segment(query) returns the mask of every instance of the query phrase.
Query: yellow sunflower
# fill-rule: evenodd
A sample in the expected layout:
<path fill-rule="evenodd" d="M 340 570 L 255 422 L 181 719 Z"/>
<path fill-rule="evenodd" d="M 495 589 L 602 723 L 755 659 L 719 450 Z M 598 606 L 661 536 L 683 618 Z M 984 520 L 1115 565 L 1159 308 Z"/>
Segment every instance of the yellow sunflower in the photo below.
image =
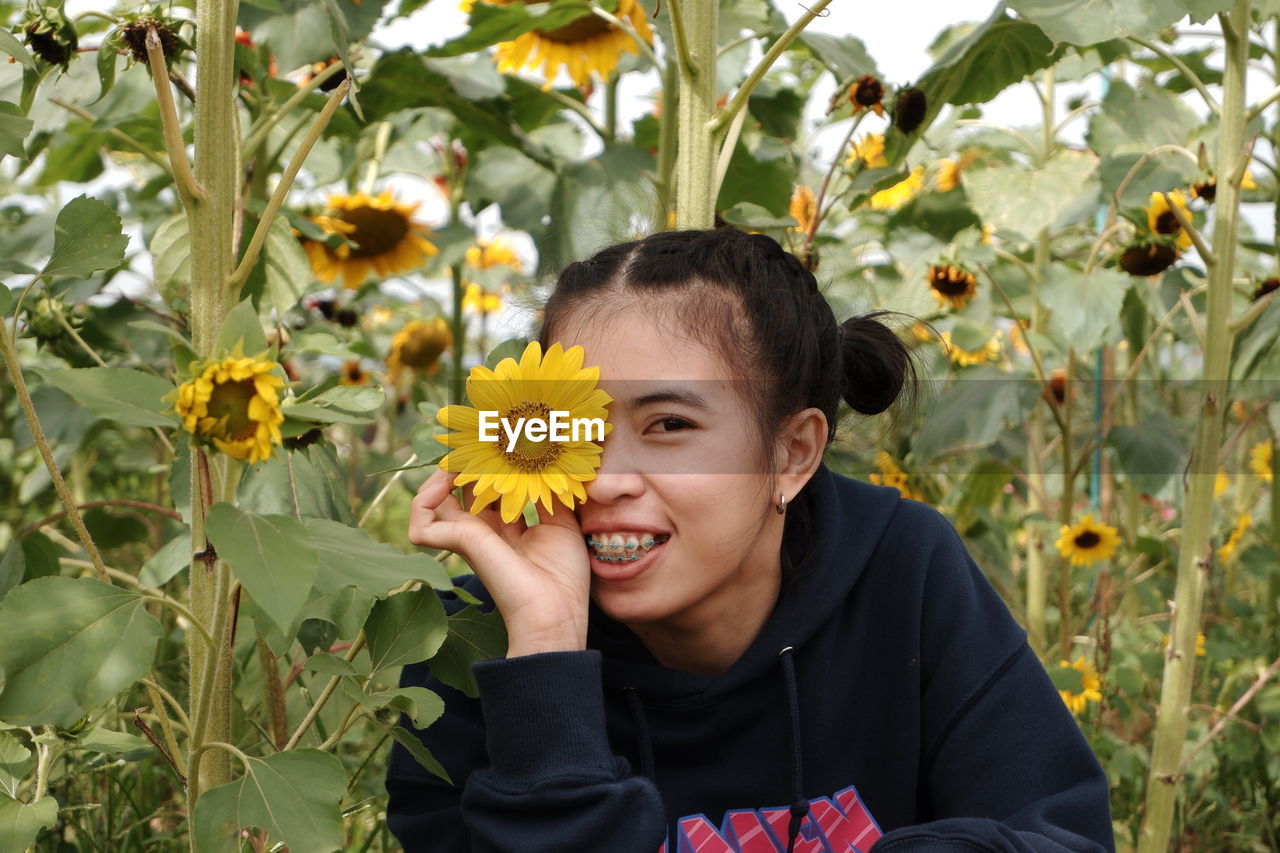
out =
<path fill-rule="evenodd" d="M 852 168 L 860 162 L 867 168 L 871 169 L 887 167 L 888 163 L 885 153 L 885 140 L 882 134 L 869 133 L 851 146 L 846 161 L 846 166 Z"/>
<path fill-rule="evenodd" d="M 1081 673 L 1082 688 L 1079 693 L 1067 690 L 1059 690 L 1061 697 L 1072 713 L 1078 716 L 1086 710 L 1088 702 L 1092 701 L 1096 702 L 1101 700 L 1101 680 L 1093 666 L 1083 657 L 1079 657 L 1072 663 L 1062 659 L 1061 666 L 1074 669 Z"/>
<path fill-rule="evenodd" d="M 960 183 L 961 168 L 958 162 L 949 158 L 944 158 L 938 162 L 934 180 L 935 189 L 939 192 L 948 192 L 958 187 Z"/>
<path fill-rule="evenodd" d="M 466 250 L 465 256 L 466 262 L 476 269 L 488 269 L 500 266 L 507 266 L 518 272 L 521 268 L 521 263 L 513 248 L 505 241 L 500 238 L 495 238 L 489 241 L 479 242 Z"/>
<path fill-rule="evenodd" d="M 1175 235 L 1175 241 L 1180 250 L 1185 250 L 1191 247 L 1192 243 L 1191 237 L 1181 225 L 1179 220 L 1173 210 L 1175 207 L 1188 221 L 1192 218 L 1185 199 L 1181 191 L 1175 190 L 1168 193 L 1168 197 L 1173 203 L 1173 209 L 1165 198 L 1165 194 L 1158 192 L 1151 193 L 1147 210 L 1148 226 L 1154 234 Z"/>
<path fill-rule="evenodd" d="M 424 236 L 430 233 L 427 227 L 411 220 L 420 203 L 398 203 L 388 190 L 374 196 L 358 192 L 353 195 L 335 194 L 328 198 L 328 214 L 311 218 L 328 234 L 341 234 L 348 241 L 333 249 L 324 243 L 306 240 L 303 245 L 317 279 L 330 284 L 341 274 L 345 288 L 355 289 L 372 274 L 384 278 L 420 267 L 427 258 L 438 254 L 438 249 Z"/>
<path fill-rule="evenodd" d="M 958 366 L 971 366 L 999 360 L 1001 352 L 1000 335 L 998 331 L 984 344 L 976 349 L 963 349 L 953 343 L 950 331 L 943 331 L 941 336 L 943 346 L 951 361 Z"/>
<path fill-rule="evenodd" d="M 449 325 L 441 318 L 437 317 L 432 321 L 409 321 L 393 338 L 387 360 L 389 382 L 396 385 L 406 367 L 418 372 L 433 375 L 439 370 L 439 358 L 452 346 L 453 338 Z"/>
<path fill-rule="evenodd" d="M 527 504 L 540 502 L 549 514 L 554 512 L 554 497 L 570 509 L 587 498 L 582 484 L 595 478 L 600 462 L 600 442 L 611 430 L 605 408 L 613 399 L 598 387 L 599 367 L 583 368 L 584 350 L 578 345 L 564 351 L 559 343 L 553 344 L 544 356 L 537 341 L 528 344 L 519 362 L 506 358 L 492 371 L 482 366 L 473 367 L 467 381 L 467 397 L 474 406 L 450 405 L 439 410 L 438 421 L 453 432 L 435 437 L 452 450 L 440 461 L 440 469 L 458 473 L 457 485 L 474 484 L 473 515 L 498 500 L 502 519 L 510 523 L 519 517 Z M 519 428 L 520 419 L 543 425 L 537 431 Z M 509 432 L 519 431 L 513 440 Z"/>
<path fill-rule="evenodd" d="M 365 385 L 369 383 L 369 377 L 366 371 L 363 370 L 360 359 L 353 359 L 345 362 L 339 376 L 339 384 L 346 386 L 354 386 Z"/>
<path fill-rule="evenodd" d="M 1237 516 L 1235 525 L 1226 542 L 1217 549 L 1217 556 L 1220 562 L 1225 562 L 1230 559 L 1237 549 L 1245 533 L 1252 524 L 1253 520 L 1250 513 L 1242 513 Z"/>
<path fill-rule="evenodd" d="M 908 476 L 896 463 L 891 455 L 883 450 L 877 454 L 877 464 L 878 472 L 869 474 L 870 482 L 877 485 L 893 486 L 898 489 L 902 497 L 909 499 L 919 499 L 908 486 Z"/>
<path fill-rule="evenodd" d="M 895 210 L 909 202 L 924 189 L 924 165 L 915 167 L 905 179 L 886 189 L 873 194 L 868 201 L 869 206 L 874 210 L 885 211 Z"/>
<path fill-rule="evenodd" d="M 790 203 L 789 212 L 792 218 L 799 224 L 792 229 L 805 234 L 809 233 L 817 214 L 815 194 L 810 188 L 799 183 L 793 192 Z"/>
<path fill-rule="evenodd" d="M 1230 485 L 1230 479 L 1224 468 L 1220 467 L 1216 474 L 1214 484 L 1214 496 L 1219 497 L 1227 491 Z"/>
<path fill-rule="evenodd" d="M 280 365 L 261 356 L 242 357 L 234 353 L 228 357 L 195 364 L 191 368 L 193 379 L 181 385 L 165 399 L 172 401 L 184 429 L 200 440 L 211 443 L 227 455 L 253 464 L 271 457 L 276 446 L 282 443 L 280 425 L 284 420 L 278 396 L 285 380 L 272 374 Z"/>
<path fill-rule="evenodd" d="M 1250 469 L 1267 483 L 1271 483 L 1273 478 L 1273 452 L 1270 440 L 1265 439 L 1251 447 L 1249 458 Z"/>
<path fill-rule="evenodd" d="M 1086 514 L 1074 525 L 1063 525 L 1056 543 L 1057 551 L 1064 557 L 1069 558 L 1072 566 L 1086 566 L 1110 558 L 1115 552 L 1120 540 L 1116 528 L 1100 523 L 1095 522 L 1091 514 Z"/>
<path fill-rule="evenodd" d="M 467 284 L 463 298 L 462 307 L 464 311 L 470 311 L 485 316 L 496 312 L 502 308 L 502 292 L 486 291 L 478 283 L 472 282 Z"/>
<path fill-rule="evenodd" d="M 551 88 L 559 71 L 563 66 L 577 87 L 584 89 L 589 88 L 593 72 L 603 82 L 614 71 L 623 52 L 638 54 L 639 50 L 631 35 L 621 28 L 589 12 L 566 24 L 549 30 L 535 29 L 496 46 L 495 58 L 499 72 L 508 73 L 540 66 L 545 80 L 544 91 Z M 614 16 L 628 22 L 639 37 L 651 45 L 653 37 L 646 13 L 636 0 L 619 0 Z M 470 0 L 464 0 L 463 9 L 469 11 L 473 4 Z M 524 0 L 529 5 L 548 0 Z"/>
<path fill-rule="evenodd" d="M 948 264 L 948 265 L 930 265 L 927 275 L 930 290 L 941 306 L 949 306 L 956 310 L 963 309 L 976 293 L 977 281 L 973 273 L 960 267 Z"/>

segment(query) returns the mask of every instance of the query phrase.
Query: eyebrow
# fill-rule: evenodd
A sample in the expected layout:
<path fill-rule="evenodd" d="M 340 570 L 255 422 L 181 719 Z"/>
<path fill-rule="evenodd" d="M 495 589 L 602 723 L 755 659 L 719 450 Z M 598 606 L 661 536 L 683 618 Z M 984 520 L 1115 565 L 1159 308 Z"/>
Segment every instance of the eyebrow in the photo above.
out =
<path fill-rule="evenodd" d="M 679 388 L 663 389 L 632 398 L 627 402 L 630 408 L 636 409 L 660 403 L 675 403 L 680 404 L 703 411 L 710 411 L 711 407 L 702 396 L 687 389 Z"/>

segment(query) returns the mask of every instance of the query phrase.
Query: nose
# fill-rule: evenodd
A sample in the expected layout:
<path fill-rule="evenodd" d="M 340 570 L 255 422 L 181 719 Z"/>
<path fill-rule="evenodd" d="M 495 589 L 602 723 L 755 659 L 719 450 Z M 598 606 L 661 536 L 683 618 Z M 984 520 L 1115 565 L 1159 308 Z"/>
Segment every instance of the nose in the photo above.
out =
<path fill-rule="evenodd" d="M 636 497 L 644 493 L 646 488 L 645 477 L 633 448 L 625 436 L 616 428 L 603 443 L 600 466 L 596 478 L 586 484 L 586 493 L 589 500 L 607 504 L 626 497 Z"/>

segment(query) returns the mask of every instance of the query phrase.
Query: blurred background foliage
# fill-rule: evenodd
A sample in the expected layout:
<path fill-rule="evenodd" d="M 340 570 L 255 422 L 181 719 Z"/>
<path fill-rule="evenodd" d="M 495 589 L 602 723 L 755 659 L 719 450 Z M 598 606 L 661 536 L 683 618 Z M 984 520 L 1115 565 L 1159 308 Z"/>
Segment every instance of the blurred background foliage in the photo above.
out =
<path fill-rule="evenodd" d="M 192 238 L 177 189 L 145 40 L 154 31 L 176 96 L 177 130 L 191 140 L 197 32 L 190 3 L 83 10 L 0 2 L 0 222 L 0 311 L 51 455 L 106 567 L 109 588 L 70 522 L 13 384 L 0 387 L 0 667 L 0 849 L 113 851 L 228 848 L 226 814 L 259 815 L 266 801 L 314 821 L 310 829 L 265 817 L 240 838 L 247 849 L 395 850 L 383 819 L 385 761 L 402 712 L 423 726 L 441 713 L 438 697 L 396 689 L 400 665 L 426 658 L 444 681 L 471 689 L 469 661 L 503 650 L 502 624 L 470 607 L 447 620 L 434 594 L 466 566 L 415 552 L 404 538 L 410 498 L 438 455 L 433 416 L 470 366 L 518 352 L 551 276 L 604 245 L 674 225 L 676 57 L 669 13 L 629 0 L 473 4 L 466 33 L 423 51 L 380 49 L 376 29 L 411 17 L 425 2 L 243 0 L 235 23 L 234 79 L 235 245 L 243 253 L 264 217 L 260 256 L 246 268 L 213 354 L 192 344 Z M 1214 380 L 1225 431 L 1214 469 L 1210 543 L 1194 652 L 1194 674 L 1170 848 L 1280 851 L 1280 512 L 1273 467 L 1280 359 L 1277 149 L 1280 4 L 1132 0 L 1018 0 L 981 21 L 941 23 L 927 72 L 900 86 L 881 79 L 871 47 L 855 37 L 806 32 L 787 42 L 787 21 L 767 0 L 727 0 L 720 6 L 716 84 L 725 110 L 771 45 L 785 45 L 725 139 L 714 211 L 731 225 L 773 235 L 813 268 L 838 316 L 886 308 L 925 368 L 920 412 L 844 421 L 828 464 L 939 507 L 952 521 L 1020 621 L 1108 771 L 1119 848 L 1139 845 L 1190 478 L 1188 468 L 1206 378 Z M 247 593 L 230 620 L 229 730 L 243 776 L 205 792 L 211 804 L 187 824 L 182 755 L 189 747 L 192 530 L 192 452 L 166 394 L 239 341 L 244 356 L 269 355 L 283 384 L 281 449 L 235 476 L 207 521 L 211 540 L 267 543 L 227 552 Z M 1225 170 L 1215 160 L 1225 115 L 1243 128 L 1249 168 L 1236 178 L 1246 214 L 1231 239 L 1230 324 L 1207 325 L 1211 234 Z M 1249 110 L 1228 109 L 1219 13 L 1231 8 L 1248 33 Z M 1010 87 L 1031 87 L 1043 109 L 1011 127 L 985 120 L 983 106 Z M 638 119 L 620 120 L 619 79 L 656 68 L 664 84 Z M 340 97 L 274 221 L 271 196 L 330 98 Z M 1229 374 L 1205 377 L 1208 341 L 1229 334 Z M 1094 93 L 1062 104 L 1055 91 L 1082 82 Z M 286 778 L 308 778 L 312 796 L 291 799 Z"/>

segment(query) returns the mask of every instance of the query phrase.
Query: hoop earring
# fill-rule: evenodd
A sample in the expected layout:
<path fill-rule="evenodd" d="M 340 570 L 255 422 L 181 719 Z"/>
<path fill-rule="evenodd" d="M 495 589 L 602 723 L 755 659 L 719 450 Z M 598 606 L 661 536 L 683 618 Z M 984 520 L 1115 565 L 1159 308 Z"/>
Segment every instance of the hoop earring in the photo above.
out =
<path fill-rule="evenodd" d="M 785 494 L 780 494 L 780 501 L 775 508 L 777 513 L 781 515 L 785 513 L 787 498 Z"/>

